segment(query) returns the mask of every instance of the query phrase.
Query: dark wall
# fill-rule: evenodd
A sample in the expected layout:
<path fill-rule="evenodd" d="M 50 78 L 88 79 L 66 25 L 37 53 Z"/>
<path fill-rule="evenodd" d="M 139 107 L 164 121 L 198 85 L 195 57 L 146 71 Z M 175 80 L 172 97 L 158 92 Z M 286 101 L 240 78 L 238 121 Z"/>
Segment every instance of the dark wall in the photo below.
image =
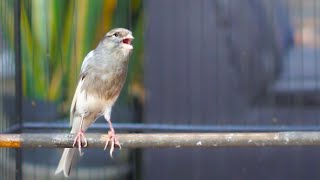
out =
<path fill-rule="evenodd" d="M 248 103 L 252 100 L 272 82 L 277 68 L 281 64 L 281 59 L 275 59 L 280 55 L 275 49 L 275 43 L 271 23 L 267 21 L 265 9 L 260 1 L 251 1 L 243 0 L 236 2 L 201 0 L 203 1 L 157 1 L 149 0 L 147 4 L 146 43 L 146 70 L 145 81 L 147 92 L 146 116 L 148 120 L 156 122 L 168 121 L 169 119 L 175 123 L 202 123 L 217 124 L 234 123 L 233 118 L 237 119 L 239 123 L 243 122 L 245 116 Z"/>
<path fill-rule="evenodd" d="M 146 25 L 145 85 L 147 94 L 145 112 L 145 119 L 147 123 L 194 124 L 209 124 L 213 125 L 226 124 L 245 125 L 254 124 L 258 125 L 279 123 L 286 124 L 294 123 L 294 121 L 286 121 L 287 118 L 298 119 L 290 115 L 294 110 L 283 112 L 275 107 L 276 96 L 271 95 L 274 103 L 268 106 L 268 91 L 281 71 L 282 58 L 285 53 L 286 41 L 278 40 L 284 34 L 279 34 L 282 27 L 275 22 L 277 17 L 273 7 L 277 5 L 276 1 L 243 0 L 237 1 L 215 0 L 202 0 L 198 1 L 188 0 L 179 0 L 175 1 L 167 0 L 147 0 L 146 5 Z M 315 169 L 320 159 L 316 154 L 319 148 L 221 148 L 217 149 L 151 149 L 144 150 L 143 165 L 143 179 L 267 179 L 311 179 L 320 176 L 320 171 Z M 277 119 L 278 115 L 284 119 Z M 265 106 L 260 101 L 266 102 Z"/>

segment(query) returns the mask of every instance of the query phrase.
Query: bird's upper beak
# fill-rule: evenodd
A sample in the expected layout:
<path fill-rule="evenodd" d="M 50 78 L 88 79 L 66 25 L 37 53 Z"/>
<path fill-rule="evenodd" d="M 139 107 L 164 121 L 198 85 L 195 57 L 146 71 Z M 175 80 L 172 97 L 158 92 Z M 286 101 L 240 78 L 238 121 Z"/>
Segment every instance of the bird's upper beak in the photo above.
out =
<path fill-rule="evenodd" d="M 129 39 L 133 40 L 134 38 L 131 34 L 127 34 L 129 35 L 125 36 L 125 39 Z"/>

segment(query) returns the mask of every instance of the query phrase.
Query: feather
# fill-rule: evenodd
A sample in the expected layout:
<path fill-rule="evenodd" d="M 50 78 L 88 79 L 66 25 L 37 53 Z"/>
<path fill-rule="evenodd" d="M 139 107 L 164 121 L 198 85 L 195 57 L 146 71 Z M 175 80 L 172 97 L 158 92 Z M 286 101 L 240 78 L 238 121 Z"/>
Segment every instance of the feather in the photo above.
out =
<path fill-rule="evenodd" d="M 65 148 L 63 152 L 62 156 L 59 162 L 59 164 L 55 172 L 55 174 L 57 174 L 61 172 L 63 172 L 65 177 L 69 177 L 70 172 L 73 160 L 74 154 L 76 149 L 74 148 Z"/>
<path fill-rule="evenodd" d="M 80 95 L 84 79 L 84 78 L 85 77 L 81 78 L 80 79 L 77 86 L 74 97 L 73 98 L 71 105 L 70 112 L 70 125 L 72 128 L 73 123 L 74 115 L 76 111 L 77 101 L 79 95 Z"/>
<path fill-rule="evenodd" d="M 93 50 L 89 52 L 85 58 L 82 64 L 80 72 L 80 76 L 78 84 L 72 101 L 70 111 L 70 125 L 72 128 L 74 114 L 76 111 L 76 107 L 77 99 L 81 91 L 82 87 L 85 77 L 86 72 L 88 68 L 88 63 L 94 56 L 94 50 Z"/>

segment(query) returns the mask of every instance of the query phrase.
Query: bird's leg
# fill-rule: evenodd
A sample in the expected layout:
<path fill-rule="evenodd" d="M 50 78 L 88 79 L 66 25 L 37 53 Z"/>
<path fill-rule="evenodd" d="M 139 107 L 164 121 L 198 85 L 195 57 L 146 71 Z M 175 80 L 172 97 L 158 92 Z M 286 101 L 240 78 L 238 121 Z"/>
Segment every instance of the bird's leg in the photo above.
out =
<path fill-rule="evenodd" d="M 76 144 L 77 144 L 79 151 L 80 156 L 84 155 L 83 154 L 81 151 L 81 142 L 84 141 L 84 146 L 82 147 L 86 147 L 87 145 L 87 140 L 84 135 L 84 131 L 82 130 L 83 118 L 84 117 L 81 117 L 80 128 L 80 129 L 76 136 L 74 140 L 73 146 L 74 148 Z"/>
<path fill-rule="evenodd" d="M 108 132 L 108 137 L 106 141 L 106 144 L 104 148 L 105 151 L 108 145 L 110 141 L 111 144 L 110 147 L 110 156 L 113 157 L 112 154 L 114 150 L 114 145 L 120 146 L 119 147 L 121 150 L 121 146 L 115 134 L 115 132 L 113 128 L 112 123 L 110 119 L 107 119 L 108 125 L 109 123 L 110 130 Z"/>

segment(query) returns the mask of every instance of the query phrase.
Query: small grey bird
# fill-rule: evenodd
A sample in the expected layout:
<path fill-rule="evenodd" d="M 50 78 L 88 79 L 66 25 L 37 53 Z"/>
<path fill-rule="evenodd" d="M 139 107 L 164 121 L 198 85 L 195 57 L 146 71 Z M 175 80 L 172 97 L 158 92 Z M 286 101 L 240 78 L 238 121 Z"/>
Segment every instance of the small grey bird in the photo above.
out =
<path fill-rule="evenodd" d="M 111 146 L 110 153 L 111 158 L 115 143 L 121 148 L 120 144 L 116 136 L 110 119 L 111 117 L 111 110 L 113 105 L 117 99 L 124 84 L 125 83 L 128 67 L 129 56 L 133 48 L 131 43 L 134 38 L 129 30 L 122 28 L 117 28 L 108 32 L 98 46 L 87 55 L 82 63 L 79 80 L 72 102 L 70 112 L 70 125 L 72 126 L 71 133 L 75 133 L 77 134 L 74 140 L 73 147 L 77 144 L 81 156 L 81 142 L 84 142 L 84 147 L 87 147 L 87 141 L 84 135 L 84 133 L 87 129 L 99 116 L 103 115 L 109 124 L 110 130 L 107 132 L 109 137 L 106 143 L 105 150 L 110 142 Z M 58 166 L 55 172 L 57 174 L 63 171 L 65 177 L 69 176 L 73 158 L 76 148 L 65 148 Z"/>

